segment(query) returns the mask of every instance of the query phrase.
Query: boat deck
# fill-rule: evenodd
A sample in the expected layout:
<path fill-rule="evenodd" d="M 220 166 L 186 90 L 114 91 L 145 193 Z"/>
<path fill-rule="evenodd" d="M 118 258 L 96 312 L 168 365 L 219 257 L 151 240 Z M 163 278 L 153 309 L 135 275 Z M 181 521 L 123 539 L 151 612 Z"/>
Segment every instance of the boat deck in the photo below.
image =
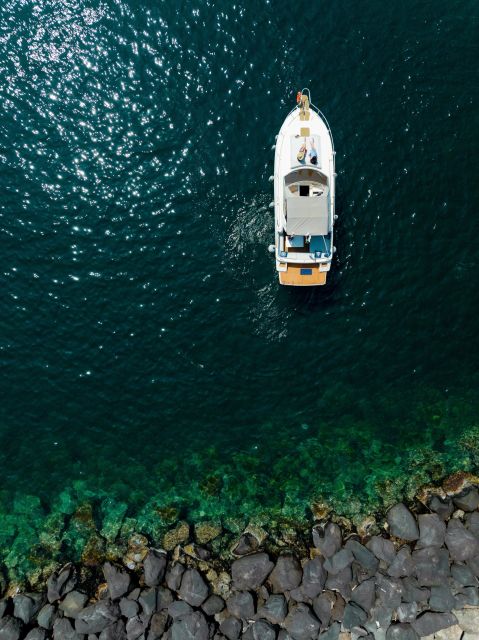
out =
<path fill-rule="evenodd" d="M 280 283 L 284 285 L 301 286 L 323 285 L 326 283 L 327 271 L 320 271 L 318 267 L 310 264 L 299 265 L 287 264 L 287 271 L 279 271 L 279 277 Z"/>

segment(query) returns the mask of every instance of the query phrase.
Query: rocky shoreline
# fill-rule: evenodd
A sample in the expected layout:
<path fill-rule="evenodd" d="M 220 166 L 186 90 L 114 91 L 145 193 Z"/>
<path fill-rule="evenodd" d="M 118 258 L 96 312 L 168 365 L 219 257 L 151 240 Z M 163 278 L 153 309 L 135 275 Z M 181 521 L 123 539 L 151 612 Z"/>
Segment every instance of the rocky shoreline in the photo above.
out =
<path fill-rule="evenodd" d="M 142 534 L 132 533 L 122 557 L 103 562 L 59 565 L 47 578 L 32 585 L 4 584 L 0 608 L 0 640 L 239 640 L 355 640 L 362 637 L 368 640 L 479 640 L 479 477 L 460 472 L 447 479 L 441 487 L 425 487 L 411 505 L 395 504 L 380 522 L 368 517 L 358 526 L 328 512 L 324 504 L 314 507 L 315 523 L 307 530 L 287 526 L 279 537 L 252 523 L 239 533 L 227 554 L 218 553 L 218 545 L 225 533 L 215 522 L 201 522 L 192 527 L 182 521 L 163 535 L 162 548 L 157 548 Z"/>

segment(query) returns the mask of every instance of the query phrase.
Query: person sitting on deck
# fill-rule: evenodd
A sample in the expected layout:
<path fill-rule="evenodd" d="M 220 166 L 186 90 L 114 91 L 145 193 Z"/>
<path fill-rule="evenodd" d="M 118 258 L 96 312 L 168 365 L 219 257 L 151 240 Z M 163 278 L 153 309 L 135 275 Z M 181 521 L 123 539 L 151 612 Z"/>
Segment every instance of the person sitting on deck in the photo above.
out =
<path fill-rule="evenodd" d="M 314 141 L 311 137 L 310 141 L 311 145 L 311 149 L 309 153 L 309 157 L 311 164 L 316 165 L 317 165 L 318 161 L 318 154 L 314 144 Z"/>

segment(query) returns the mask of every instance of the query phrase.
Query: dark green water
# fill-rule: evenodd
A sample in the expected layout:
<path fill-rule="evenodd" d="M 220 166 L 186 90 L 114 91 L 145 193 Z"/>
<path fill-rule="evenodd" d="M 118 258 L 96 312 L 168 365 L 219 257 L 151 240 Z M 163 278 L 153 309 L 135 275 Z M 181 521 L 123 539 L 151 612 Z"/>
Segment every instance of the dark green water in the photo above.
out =
<path fill-rule="evenodd" d="M 3 521 L 0 538 L 7 547 L 21 538 L 34 512 L 37 535 L 64 487 L 73 503 L 105 496 L 128 503 L 126 515 L 143 517 L 146 532 L 152 504 L 176 505 L 181 515 L 255 514 L 265 511 L 300 517 L 313 496 L 324 497 L 353 515 L 411 489 L 413 483 L 476 464 L 475 448 L 460 438 L 477 424 L 479 403 L 477 388 L 479 183 L 477 179 L 479 10 L 475 1 L 395 2 L 221 2 L 98 0 L 5 0 L 0 6 L 0 224 L 1 256 L 0 341 L 1 387 L 0 420 Z M 272 199 L 273 138 L 304 85 L 330 121 L 337 151 L 338 193 L 337 258 L 327 287 L 309 291 L 280 288 L 267 246 L 273 239 Z"/>

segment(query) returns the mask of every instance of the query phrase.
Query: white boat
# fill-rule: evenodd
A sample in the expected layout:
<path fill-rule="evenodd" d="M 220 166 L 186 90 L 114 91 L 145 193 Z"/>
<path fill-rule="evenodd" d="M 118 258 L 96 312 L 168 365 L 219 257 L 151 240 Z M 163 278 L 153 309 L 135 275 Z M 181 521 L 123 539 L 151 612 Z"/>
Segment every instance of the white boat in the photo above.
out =
<path fill-rule="evenodd" d="M 282 285 L 303 286 L 325 285 L 334 252 L 333 229 L 335 217 L 335 154 L 332 136 L 328 122 L 320 110 L 311 103 L 309 89 L 303 89 L 297 96 L 297 105 L 286 118 L 278 134 L 275 149 L 274 178 L 275 244 L 276 269 L 279 273 L 279 280 Z"/>

